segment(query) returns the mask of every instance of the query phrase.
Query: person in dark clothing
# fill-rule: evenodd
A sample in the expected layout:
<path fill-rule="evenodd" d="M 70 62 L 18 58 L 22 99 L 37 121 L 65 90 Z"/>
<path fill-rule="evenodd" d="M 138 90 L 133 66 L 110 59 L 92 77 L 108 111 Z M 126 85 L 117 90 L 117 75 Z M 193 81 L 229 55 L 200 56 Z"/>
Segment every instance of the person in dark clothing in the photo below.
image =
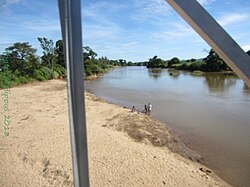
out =
<path fill-rule="evenodd" d="M 143 113 L 147 113 L 146 114 L 148 113 L 148 109 L 147 105 L 144 105 L 144 108 Z"/>
<path fill-rule="evenodd" d="M 135 112 L 136 110 L 134 105 L 131 110 L 131 112 Z"/>

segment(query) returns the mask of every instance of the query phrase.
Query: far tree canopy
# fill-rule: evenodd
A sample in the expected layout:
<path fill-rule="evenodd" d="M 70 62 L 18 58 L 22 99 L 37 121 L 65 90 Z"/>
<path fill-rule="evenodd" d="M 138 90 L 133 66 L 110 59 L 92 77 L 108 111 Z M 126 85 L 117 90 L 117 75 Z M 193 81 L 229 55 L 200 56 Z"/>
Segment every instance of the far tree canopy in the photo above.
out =
<path fill-rule="evenodd" d="M 202 59 L 194 59 L 194 58 L 184 61 L 182 61 L 176 57 L 173 58 L 168 61 L 166 66 L 166 62 L 155 56 L 151 59 L 149 59 L 148 63 L 147 68 L 172 68 L 182 70 L 188 70 L 193 71 L 198 70 L 206 72 L 213 72 L 226 71 L 231 70 L 227 65 L 219 56 L 212 48 L 209 52 L 209 53 L 206 58 Z M 250 53 L 249 51 L 248 54 Z"/>
<path fill-rule="evenodd" d="M 180 60 L 176 57 L 172 58 L 172 59 L 168 61 L 168 66 L 167 67 L 169 68 L 173 66 L 175 64 L 180 64 Z"/>
<path fill-rule="evenodd" d="M 36 55 L 36 49 L 32 48 L 32 47 L 28 42 L 24 42 L 22 43 L 19 42 L 15 43 L 11 46 L 5 49 L 4 58 L 10 63 L 8 63 L 10 67 L 9 69 L 11 72 L 15 72 L 17 74 L 21 74 L 19 75 L 25 76 L 25 75 L 29 76 L 33 74 L 35 69 L 39 68 L 40 65 L 38 61 L 38 57 Z"/>
<path fill-rule="evenodd" d="M 153 56 L 155 57 L 149 59 L 147 66 L 147 68 L 166 68 L 166 62 L 160 58 L 156 57 L 158 56 Z"/>

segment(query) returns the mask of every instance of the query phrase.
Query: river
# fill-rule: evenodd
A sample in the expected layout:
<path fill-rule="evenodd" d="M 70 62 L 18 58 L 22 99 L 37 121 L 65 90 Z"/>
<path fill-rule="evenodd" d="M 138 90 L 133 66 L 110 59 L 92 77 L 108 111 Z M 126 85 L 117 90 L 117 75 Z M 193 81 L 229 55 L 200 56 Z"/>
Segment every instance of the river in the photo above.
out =
<path fill-rule="evenodd" d="M 189 72 L 181 71 L 177 71 L 170 75 L 170 71 L 166 69 L 155 71 L 149 70 L 144 67 L 125 67 L 115 69 L 105 74 L 97 79 L 86 83 L 86 90 L 112 103 L 130 108 L 134 105 L 137 109 L 142 111 L 145 104 L 151 103 L 153 107 L 152 112 L 153 117 L 169 125 L 181 138 L 188 146 L 202 155 L 204 159 L 204 164 L 214 170 L 218 175 L 231 184 L 235 186 L 244 187 L 250 186 L 250 90 L 245 85 L 243 81 L 236 77 L 231 75 L 215 74 L 193 75 Z"/>

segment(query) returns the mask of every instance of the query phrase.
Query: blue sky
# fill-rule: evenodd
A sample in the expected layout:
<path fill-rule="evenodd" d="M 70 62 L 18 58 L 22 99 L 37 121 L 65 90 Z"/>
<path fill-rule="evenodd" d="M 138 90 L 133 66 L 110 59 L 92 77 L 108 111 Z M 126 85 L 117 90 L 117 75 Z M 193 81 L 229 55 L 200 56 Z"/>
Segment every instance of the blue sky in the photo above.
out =
<path fill-rule="evenodd" d="M 177 55 L 180 59 L 199 58 L 204 57 L 208 54 L 204 51 L 211 49 L 174 10 L 163 0 L 82 0 L 83 40 L 83 46 L 89 46 L 97 53 L 99 57 L 106 56 L 111 59 L 125 59 L 129 61 L 144 61 L 156 55 L 164 59 L 169 59 Z M 41 1 L 31 0 L 0 0 L 0 54 L 7 47 L 11 45 L 15 42 L 29 42 L 34 47 L 38 49 L 39 56 L 41 51 L 37 37 L 46 37 L 55 41 L 61 38 L 57 0 L 45 0 Z M 246 0 L 198 0 L 205 8 L 245 50 L 250 50 L 250 1 Z"/>

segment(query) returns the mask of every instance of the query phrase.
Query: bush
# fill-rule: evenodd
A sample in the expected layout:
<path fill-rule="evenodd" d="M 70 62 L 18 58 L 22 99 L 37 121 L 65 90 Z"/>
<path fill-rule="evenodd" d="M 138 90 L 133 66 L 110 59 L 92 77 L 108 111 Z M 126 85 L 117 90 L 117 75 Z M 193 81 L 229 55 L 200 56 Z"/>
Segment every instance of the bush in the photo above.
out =
<path fill-rule="evenodd" d="M 26 84 L 32 80 L 30 77 L 26 76 L 20 76 L 22 77 L 17 77 L 17 79 L 16 79 L 18 83 L 22 84 Z"/>
<path fill-rule="evenodd" d="M 103 73 L 103 69 L 99 66 L 95 64 L 94 63 L 91 67 L 91 70 L 93 74 L 98 74 Z"/>
<path fill-rule="evenodd" d="M 57 79 L 58 78 L 60 77 L 59 73 L 56 71 L 53 72 L 53 77 Z"/>
<path fill-rule="evenodd" d="M 104 72 L 104 69 L 98 64 L 90 63 L 86 63 L 85 66 L 85 75 L 88 76 L 96 74 L 96 75 Z"/>
<path fill-rule="evenodd" d="M 0 73 L 0 87 L 1 89 L 7 86 L 7 87 L 11 87 L 16 86 L 21 84 L 25 84 L 32 81 L 33 79 L 30 77 L 26 75 L 25 76 L 21 76 L 18 71 L 16 71 L 12 73 L 10 72 L 5 73 L 1 72 Z"/>
<path fill-rule="evenodd" d="M 34 77 L 35 79 L 40 81 L 49 80 L 53 78 L 53 74 L 52 70 L 46 67 L 43 67 L 39 69 L 34 71 Z"/>
<path fill-rule="evenodd" d="M 110 67 L 106 64 L 102 63 L 100 65 L 101 69 L 108 69 Z"/>
<path fill-rule="evenodd" d="M 10 79 L 10 86 L 16 86 L 21 84 L 25 84 L 32 81 L 33 79 L 31 77 L 27 76 L 22 76 L 15 74 L 11 74 Z"/>
<path fill-rule="evenodd" d="M 9 82 L 8 81 L 10 80 L 6 79 L 9 77 L 7 77 L 7 73 L 5 72 L 6 73 L 0 72 L 0 87 L 1 89 L 5 87 L 3 86 L 6 86 Z"/>
<path fill-rule="evenodd" d="M 65 77 L 66 73 L 66 72 L 65 68 L 58 64 L 55 64 L 53 71 L 54 69 L 54 77 L 57 78 L 62 77 L 60 76 Z"/>

